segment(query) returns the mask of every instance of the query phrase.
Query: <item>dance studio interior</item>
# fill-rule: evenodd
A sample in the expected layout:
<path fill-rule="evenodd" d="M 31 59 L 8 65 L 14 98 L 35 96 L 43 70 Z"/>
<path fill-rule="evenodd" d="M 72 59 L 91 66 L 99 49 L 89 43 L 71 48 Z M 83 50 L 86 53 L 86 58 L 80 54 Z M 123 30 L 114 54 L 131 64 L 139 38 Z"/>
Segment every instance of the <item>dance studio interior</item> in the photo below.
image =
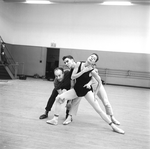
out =
<path fill-rule="evenodd" d="M 54 0 L 0 0 L 0 97 L 0 149 L 150 149 L 150 0 Z M 54 83 L 55 77 L 54 72 L 55 68 L 60 67 L 68 69 L 65 65 L 62 58 L 67 55 L 73 56 L 75 62 L 85 61 L 92 53 L 96 53 L 100 59 L 95 63 L 103 86 L 113 109 L 113 114 L 120 123 L 119 127 L 126 133 L 122 134 L 116 133 L 97 113 L 84 97 L 82 97 L 77 113 L 68 125 L 63 125 L 66 114 L 66 101 L 61 106 L 58 123 L 56 126 L 48 124 L 46 121 L 52 119 L 55 113 L 55 101 L 46 119 L 39 119 L 40 115 L 44 113 L 47 102 L 54 88 Z M 106 113 L 105 106 L 101 100 L 96 99 L 101 109 Z"/>

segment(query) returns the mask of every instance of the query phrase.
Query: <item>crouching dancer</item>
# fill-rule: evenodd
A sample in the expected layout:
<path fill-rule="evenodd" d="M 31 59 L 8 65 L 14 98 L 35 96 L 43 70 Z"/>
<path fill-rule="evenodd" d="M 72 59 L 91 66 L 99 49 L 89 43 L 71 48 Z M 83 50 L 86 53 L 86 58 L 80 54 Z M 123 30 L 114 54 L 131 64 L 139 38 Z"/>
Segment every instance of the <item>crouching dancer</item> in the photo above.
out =
<path fill-rule="evenodd" d="M 48 117 L 48 114 L 52 107 L 58 94 L 60 94 L 74 86 L 74 81 L 72 80 L 71 79 L 72 70 L 68 71 L 69 70 L 64 70 L 63 68 L 59 67 L 60 68 L 56 68 L 54 71 L 55 78 L 54 83 L 54 88 L 50 97 L 47 103 L 47 105 L 45 109 L 45 113 L 40 116 L 39 119 L 44 119 Z M 78 99 L 75 99 L 75 102 L 73 99 L 72 104 L 74 106 L 70 106 L 72 107 L 67 106 L 67 110 L 66 117 L 68 116 L 68 112 L 69 112 L 73 115 L 76 115 L 78 108 Z M 64 124 L 67 124 L 71 122 L 69 121 L 68 123 L 68 121 Z"/>

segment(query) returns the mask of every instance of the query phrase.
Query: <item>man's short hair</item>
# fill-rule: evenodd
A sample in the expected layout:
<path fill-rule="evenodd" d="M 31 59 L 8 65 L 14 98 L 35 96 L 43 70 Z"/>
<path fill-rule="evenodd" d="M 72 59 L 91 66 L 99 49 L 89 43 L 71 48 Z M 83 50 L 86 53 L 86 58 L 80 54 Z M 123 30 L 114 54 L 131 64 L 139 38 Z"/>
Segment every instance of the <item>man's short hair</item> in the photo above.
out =
<path fill-rule="evenodd" d="M 64 69 L 62 67 L 58 67 L 54 69 L 54 72 L 58 70 L 59 70 L 63 71 L 61 72 L 64 73 Z"/>
<path fill-rule="evenodd" d="M 64 61 L 66 58 L 73 59 L 75 59 L 70 55 L 66 55 L 68 56 L 63 56 L 62 60 Z"/>

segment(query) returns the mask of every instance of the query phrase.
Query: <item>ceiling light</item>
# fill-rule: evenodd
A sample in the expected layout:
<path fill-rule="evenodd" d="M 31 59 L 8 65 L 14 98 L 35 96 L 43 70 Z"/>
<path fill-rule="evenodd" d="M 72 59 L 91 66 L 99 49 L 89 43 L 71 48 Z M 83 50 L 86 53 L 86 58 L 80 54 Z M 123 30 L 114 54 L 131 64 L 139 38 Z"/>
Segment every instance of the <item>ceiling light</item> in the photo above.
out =
<path fill-rule="evenodd" d="M 31 4 L 51 4 L 53 3 L 48 0 L 26 0 L 26 2 L 24 3 Z"/>
<path fill-rule="evenodd" d="M 127 1 L 106 1 L 101 4 L 103 5 L 133 5 L 131 2 Z"/>

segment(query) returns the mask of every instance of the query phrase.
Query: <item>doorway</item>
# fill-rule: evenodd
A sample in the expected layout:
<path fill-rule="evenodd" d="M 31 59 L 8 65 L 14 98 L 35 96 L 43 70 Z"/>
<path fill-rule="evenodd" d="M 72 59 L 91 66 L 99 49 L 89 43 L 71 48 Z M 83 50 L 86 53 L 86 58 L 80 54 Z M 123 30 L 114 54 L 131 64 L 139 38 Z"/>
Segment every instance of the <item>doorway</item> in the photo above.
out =
<path fill-rule="evenodd" d="M 54 74 L 54 69 L 59 66 L 59 57 L 60 49 L 56 48 L 47 48 L 47 52 L 46 67 L 46 75 L 45 75 L 47 80 L 52 81 L 53 81 L 55 77 Z"/>

